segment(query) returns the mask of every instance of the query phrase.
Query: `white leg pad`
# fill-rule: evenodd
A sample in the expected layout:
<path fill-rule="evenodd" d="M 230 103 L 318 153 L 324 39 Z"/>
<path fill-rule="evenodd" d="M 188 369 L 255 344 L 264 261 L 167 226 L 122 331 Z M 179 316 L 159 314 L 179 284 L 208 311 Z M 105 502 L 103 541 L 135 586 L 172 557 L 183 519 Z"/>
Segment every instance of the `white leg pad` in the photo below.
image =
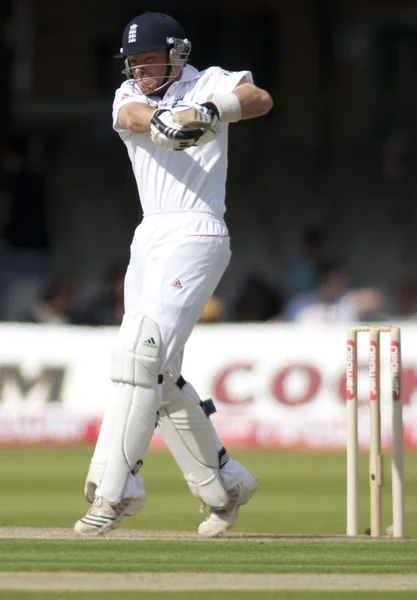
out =
<path fill-rule="evenodd" d="M 113 423 L 117 410 L 117 400 L 116 383 L 114 389 L 115 393 L 106 409 L 101 425 L 93 456 L 90 465 L 88 473 L 86 478 L 84 490 L 85 496 L 88 502 L 93 503 L 95 495 L 96 488 L 100 485 L 105 465 L 107 461 L 110 443 L 113 433 Z"/>
<path fill-rule="evenodd" d="M 124 514 L 130 516 L 136 514 L 140 509 L 144 507 L 146 499 L 146 494 L 144 486 L 143 478 L 137 474 L 129 474 L 122 496 L 122 498 L 134 498 L 134 500 L 124 512 Z M 100 487 L 104 470 L 104 464 L 99 464 L 91 462 L 85 484 L 85 496 L 88 502 L 93 503 L 97 488 Z"/>
<path fill-rule="evenodd" d="M 91 462 L 85 483 L 84 491 L 87 502 L 93 503 L 96 491 L 96 489 L 100 486 L 104 469 L 104 464 L 99 464 Z"/>
<path fill-rule="evenodd" d="M 161 340 L 158 326 L 149 318 L 138 312 L 125 313 L 119 332 L 117 343 L 111 359 L 111 379 L 116 383 L 117 409 L 113 414 L 112 434 L 109 438 L 108 456 L 97 493 L 111 504 L 117 504 L 122 498 L 126 483 L 130 473 L 147 451 L 154 430 L 157 412 L 159 407 L 158 378 L 159 373 Z"/>
<path fill-rule="evenodd" d="M 219 466 L 219 457 L 211 424 L 201 407 L 197 405 L 195 401 L 181 391 L 168 377 L 163 384 L 163 400 L 158 422 L 158 427 L 165 442 L 172 455 L 183 473 L 192 493 L 198 498 L 211 507 L 222 508 L 228 503 L 228 495 L 222 483 Z"/>

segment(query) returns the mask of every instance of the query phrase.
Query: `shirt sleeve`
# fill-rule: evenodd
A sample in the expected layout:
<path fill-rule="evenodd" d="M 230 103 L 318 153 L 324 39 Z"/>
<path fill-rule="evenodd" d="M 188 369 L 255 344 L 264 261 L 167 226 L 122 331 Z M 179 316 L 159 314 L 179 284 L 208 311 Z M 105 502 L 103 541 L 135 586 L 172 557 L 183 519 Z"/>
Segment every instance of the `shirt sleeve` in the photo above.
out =
<path fill-rule="evenodd" d="M 113 119 L 113 129 L 118 132 L 122 132 L 127 130 L 119 126 L 118 121 L 118 115 L 121 107 L 127 104 L 135 102 L 139 103 L 146 104 L 146 98 L 137 93 L 132 90 L 130 85 L 126 82 L 116 91 L 114 100 L 112 113 Z"/>
<path fill-rule="evenodd" d="M 219 69 L 217 80 L 215 87 L 214 94 L 218 96 L 227 94 L 233 91 L 239 84 L 247 82 L 248 83 L 253 83 L 253 79 L 251 71 L 241 71 L 235 72 Z"/>

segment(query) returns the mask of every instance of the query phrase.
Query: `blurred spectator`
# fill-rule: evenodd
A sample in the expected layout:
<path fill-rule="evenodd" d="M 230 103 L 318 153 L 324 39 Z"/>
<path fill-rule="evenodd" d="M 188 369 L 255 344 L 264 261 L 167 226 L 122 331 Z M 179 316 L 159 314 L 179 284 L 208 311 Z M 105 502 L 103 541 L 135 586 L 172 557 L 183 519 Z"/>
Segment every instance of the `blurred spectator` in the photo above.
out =
<path fill-rule="evenodd" d="M 234 309 L 235 320 L 239 322 L 264 322 L 277 317 L 281 312 L 284 304 L 282 296 L 261 274 L 254 273 L 247 278 L 235 302 Z"/>
<path fill-rule="evenodd" d="M 397 282 L 394 288 L 391 300 L 391 305 L 389 309 L 389 318 L 393 317 L 401 320 L 404 319 L 417 319 L 417 287 L 415 279 L 411 277 L 405 277 Z"/>
<path fill-rule="evenodd" d="M 315 289 L 317 282 L 317 278 L 321 265 L 327 258 L 327 241 L 325 233 L 319 228 L 312 227 L 305 230 L 302 234 L 300 242 L 300 251 L 301 255 L 289 268 L 286 279 L 286 287 L 287 291 L 290 296 L 311 291 Z"/>
<path fill-rule="evenodd" d="M 198 323 L 212 323 L 221 321 L 224 315 L 224 304 L 222 300 L 217 296 L 213 295 L 208 302 L 205 307 L 199 319 Z"/>
<path fill-rule="evenodd" d="M 108 267 L 104 275 L 100 290 L 93 299 L 77 312 L 75 319 L 77 324 L 96 326 L 103 325 L 107 326 L 120 325 L 124 314 L 124 282 L 127 266 L 124 261 L 118 261 Z"/>
<path fill-rule="evenodd" d="M 1 211 L 5 222 L 0 233 L 0 239 L 3 243 L 3 247 L 0 251 L 0 320 L 15 320 L 37 299 L 47 268 L 49 249 L 49 239 L 46 212 L 46 195 L 44 182 L 41 176 L 30 169 L 28 162 L 28 138 L 15 136 L 8 139 L 0 151 L 0 198 L 3 204 Z"/>
<path fill-rule="evenodd" d="M 312 292 L 296 295 L 290 300 L 284 310 L 284 320 L 315 324 L 328 323 L 351 323 L 357 321 L 372 321 L 378 318 L 383 304 L 383 295 L 378 289 L 372 288 L 349 289 L 347 275 L 345 269 L 337 260 L 327 260 L 321 267 L 318 277 L 317 289 Z"/>
<path fill-rule="evenodd" d="M 67 324 L 71 323 L 71 317 L 73 309 L 74 295 L 75 288 L 72 279 L 65 277 L 53 277 L 45 285 L 38 302 L 34 303 L 27 313 L 21 320 L 25 322 L 51 324 Z"/>

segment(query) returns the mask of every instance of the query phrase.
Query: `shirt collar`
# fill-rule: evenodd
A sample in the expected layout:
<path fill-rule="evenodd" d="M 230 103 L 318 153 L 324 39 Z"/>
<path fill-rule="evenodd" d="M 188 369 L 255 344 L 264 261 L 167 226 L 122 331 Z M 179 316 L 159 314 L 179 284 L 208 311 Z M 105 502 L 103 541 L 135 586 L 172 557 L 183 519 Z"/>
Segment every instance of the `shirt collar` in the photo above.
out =
<path fill-rule="evenodd" d="M 190 81 L 199 77 L 200 73 L 196 68 L 192 66 L 187 64 L 183 69 L 182 72 L 181 77 L 179 81 L 181 82 L 185 82 Z"/>

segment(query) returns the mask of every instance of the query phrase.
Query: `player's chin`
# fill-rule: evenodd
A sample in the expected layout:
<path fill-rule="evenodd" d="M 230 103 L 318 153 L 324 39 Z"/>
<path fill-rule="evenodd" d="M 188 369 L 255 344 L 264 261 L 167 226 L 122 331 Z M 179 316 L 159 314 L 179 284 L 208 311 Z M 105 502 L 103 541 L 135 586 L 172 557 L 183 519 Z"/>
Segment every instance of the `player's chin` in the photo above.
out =
<path fill-rule="evenodd" d="M 158 81 L 154 79 L 145 80 L 141 79 L 136 81 L 137 85 L 142 93 L 145 94 L 149 94 L 153 92 L 160 85 Z"/>

